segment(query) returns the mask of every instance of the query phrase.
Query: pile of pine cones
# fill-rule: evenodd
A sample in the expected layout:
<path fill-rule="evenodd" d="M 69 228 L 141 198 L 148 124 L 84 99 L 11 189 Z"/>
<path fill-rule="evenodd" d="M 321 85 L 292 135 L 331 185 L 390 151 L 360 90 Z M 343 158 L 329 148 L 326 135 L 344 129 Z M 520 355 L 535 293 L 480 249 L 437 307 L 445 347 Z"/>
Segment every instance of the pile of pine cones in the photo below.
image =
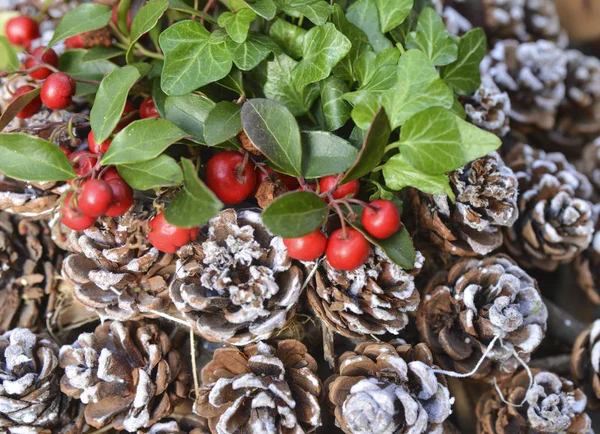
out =
<path fill-rule="evenodd" d="M 596 320 L 600 295 L 600 60 L 568 47 L 552 0 L 435 0 L 450 32 L 460 34 L 480 25 L 488 35 L 489 53 L 481 66 L 483 78 L 479 90 L 461 101 L 471 122 L 503 138 L 502 150 L 479 159 L 449 175 L 456 200 L 412 190 L 405 192 L 405 219 L 419 251 L 413 270 L 405 270 L 389 261 L 383 252 L 375 248 L 365 265 L 351 272 L 335 270 L 324 260 L 302 264 L 289 258 L 281 238 L 268 233 L 255 210 L 224 210 L 201 229 L 198 238 L 172 254 L 161 253 L 147 242 L 145 224 L 152 205 L 141 200 L 120 218 L 103 217 L 83 232 L 67 231 L 52 214 L 63 187 L 59 184 L 28 185 L 2 176 L 0 185 L 0 433 L 80 433 L 109 432 L 222 434 L 340 432 L 352 434 L 435 433 L 590 433 L 600 405 L 600 320 Z M 70 113 L 44 113 L 9 128 L 43 136 L 46 125 Z M 74 3 L 62 0 L 52 7 L 57 18 Z M 4 87 L 15 85 L 0 79 L 0 107 Z M 25 2 L 13 1 L 8 7 L 26 7 Z"/>

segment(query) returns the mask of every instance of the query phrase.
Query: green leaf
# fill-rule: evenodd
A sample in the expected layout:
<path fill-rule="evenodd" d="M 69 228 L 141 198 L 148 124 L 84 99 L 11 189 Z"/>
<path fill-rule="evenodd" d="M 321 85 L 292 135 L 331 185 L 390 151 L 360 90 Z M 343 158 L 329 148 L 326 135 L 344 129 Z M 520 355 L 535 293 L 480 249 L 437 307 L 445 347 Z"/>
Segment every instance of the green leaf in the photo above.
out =
<path fill-rule="evenodd" d="M 228 11 L 221 14 L 218 19 L 218 25 L 225 28 L 232 40 L 240 44 L 246 40 L 251 23 L 256 19 L 256 13 L 252 10 L 248 8 L 243 8 L 234 13 Z"/>
<path fill-rule="evenodd" d="M 241 116 L 241 106 L 237 104 L 227 101 L 223 101 L 216 104 L 205 119 L 204 126 L 204 135 L 205 143 L 210 146 L 222 143 L 236 136 L 242 131 Z"/>
<path fill-rule="evenodd" d="M 361 90 L 344 94 L 343 98 L 348 101 L 353 105 L 351 116 L 356 125 L 360 128 L 364 130 L 369 128 L 374 117 L 381 106 L 382 97 L 379 93 L 366 90 Z"/>
<path fill-rule="evenodd" d="M 40 88 L 36 88 L 28 92 L 20 95 L 15 98 L 8 106 L 2 114 L 0 118 L 0 131 L 2 131 L 16 116 L 20 111 L 24 108 L 33 100 L 38 97 L 39 97 L 41 89 Z"/>
<path fill-rule="evenodd" d="M 244 79 L 241 70 L 233 68 L 231 72 L 225 77 L 217 82 L 216 84 L 224 88 L 235 92 L 239 95 L 245 94 L 244 87 Z"/>
<path fill-rule="evenodd" d="M 90 120 L 92 129 L 97 142 L 101 143 L 107 139 L 117 125 L 122 115 L 129 91 L 140 76 L 138 70 L 132 66 L 125 66 L 114 71 L 107 75 L 102 81 L 97 92 L 90 115 Z"/>
<path fill-rule="evenodd" d="M 219 43 L 212 43 L 210 34 L 203 25 L 196 21 L 186 20 L 177 23 L 163 31 L 159 39 L 161 48 L 165 55 L 165 61 L 161 84 L 163 91 L 169 95 L 183 95 L 208 84 L 221 79 L 229 73 L 232 67 L 232 59 L 225 42 Z"/>
<path fill-rule="evenodd" d="M 127 63 L 129 64 L 133 63 L 133 48 L 139 39 L 146 33 L 156 26 L 159 20 L 169 7 L 169 2 L 166 0 L 152 0 L 143 6 L 136 15 L 131 25 L 130 44 L 126 55 Z"/>
<path fill-rule="evenodd" d="M 486 54 L 487 44 L 485 33 L 481 27 L 470 31 L 461 38 L 458 45 L 458 58 L 455 62 L 440 69 L 440 74 L 444 81 L 459 95 L 470 95 L 476 91 L 480 84 L 480 78 L 479 65 Z"/>
<path fill-rule="evenodd" d="M 272 24 L 269 30 L 269 34 L 274 41 L 279 45 L 284 52 L 293 58 L 298 59 L 302 57 L 303 51 L 304 40 L 307 30 L 297 26 L 282 19 L 276 19 Z"/>
<path fill-rule="evenodd" d="M 267 99 L 252 99 L 246 101 L 241 111 L 243 129 L 253 144 L 257 148 L 284 173 L 294 176 L 300 176 L 302 171 L 302 148 L 299 128 L 296 120 L 289 110 L 275 101 Z"/>
<path fill-rule="evenodd" d="M 454 96 L 446 84 L 442 81 L 433 65 L 420 50 L 409 50 L 401 56 L 398 67 L 398 80 L 394 89 L 384 94 L 383 103 L 390 118 L 392 129 L 402 125 L 413 115 L 433 106 L 439 106 L 449 108 L 454 104 Z"/>
<path fill-rule="evenodd" d="M 11 44 L 5 36 L 0 36 L 0 71 L 11 71 L 19 69 L 19 62 L 15 51 Z"/>
<path fill-rule="evenodd" d="M 244 2 L 247 6 L 253 10 L 254 12 L 267 20 L 271 20 L 275 17 L 276 11 L 276 6 L 273 0 L 249 0 Z"/>
<path fill-rule="evenodd" d="M 287 14 L 297 18 L 304 16 L 317 26 L 326 23 L 332 11 L 332 7 L 324 0 L 276 0 L 277 6 Z"/>
<path fill-rule="evenodd" d="M 17 10 L 0 10 L 0 36 L 5 36 L 5 32 L 6 24 L 10 19 L 20 16 L 22 14 Z"/>
<path fill-rule="evenodd" d="M 118 69 L 118 65 L 108 60 L 86 61 L 82 61 L 87 51 L 79 49 L 75 50 L 69 50 L 59 57 L 59 69 L 75 78 L 101 81 L 104 77 L 104 75 Z M 95 94 L 98 90 L 98 85 L 86 83 L 77 82 L 76 95 L 80 96 L 84 95 Z"/>
<path fill-rule="evenodd" d="M 381 31 L 377 7 L 375 1 L 376 0 L 359 0 L 350 6 L 347 10 L 346 16 L 348 20 L 362 30 L 366 34 L 371 45 L 376 52 L 381 51 L 392 46 L 391 42 Z"/>
<path fill-rule="evenodd" d="M 379 18 L 381 30 L 382 33 L 386 33 L 398 26 L 405 20 L 413 7 L 413 0 L 396 0 L 392 1 L 386 0 L 375 0 L 379 14 Z"/>
<path fill-rule="evenodd" d="M 449 195 L 454 201 L 454 195 L 450 186 L 447 176 L 443 174 L 435 175 L 431 175 L 421 172 L 404 159 L 401 154 L 396 154 L 387 161 L 382 170 L 387 187 L 396 190 L 400 190 L 405 187 L 411 186 L 425 193 L 441 195 Z"/>
<path fill-rule="evenodd" d="M 165 111 L 165 103 L 167 96 L 162 90 L 160 86 L 160 78 L 155 78 L 152 82 L 152 96 L 156 107 L 159 114 L 161 118 L 166 118 Z"/>
<path fill-rule="evenodd" d="M 112 10 L 107 6 L 95 3 L 83 3 L 74 9 L 66 13 L 60 21 L 47 47 L 51 47 L 59 42 L 68 38 L 85 32 L 99 29 L 105 27 L 109 22 L 112 16 Z"/>
<path fill-rule="evenodd" d="M 312 179 L 330 175 L 336 175 L 345 171 L 354 163 L 358 155 L 358 150 L 351 144 L 347 141 L 331 133 L 322 131 L 307 131 L 302 133 L 303 159 L 303 175 L 305 178 Z"/>
<path fill-rule="evenodd" d="M 410 33 L 407 39 L 406 44 L 407 48 L 412 49 L 417 49 L 425 53 L 435 66 L 447 65 L 457 60 L 458 50 L 457 44 L 453 40 L 447 30 L 441 17 L 432 8 L 426 8 L 420 15 L 416 31 Z"/>
<path fill-rule="evenodd" d="M 227 45 L 234 63 L 240 69 L 244 71 L 248 71 L 253 69 L 269 55 L 272 51 L 279 51 L 279 46 L 267 36 L 251 32 L 244 43 L 238 44 L 232 41 L 228 41 Z"/>
<path fill-rule="evenodd" d="M 222 209 L 223 205 L 211 190 L 201 181 L 193 164 L 189 159 L 182 159 L 181 164 L 183 169 L 184 179 L 184 185 L 180 193 L 170 206 L 165 211 L 165 219 L 171 224 L 180 227 L 191 228 L 201 226 L 217 214 Z"/>
<path fill-rule="evenodd" d="M 84 62 L 92 62 L 100 60 L 107 60 L 121 55 L 125 52 L 121 49 L 113 46 L 109 47 L 97 46 L 98 47 L 93 47 L 86 51 L 85 52 L 81 59 Z"/>
<path fill-rule="evenodd" d="M 328 209 L 326 204 L 322 198 L 311 192 L 292 192 L 280 196 L 265 209 L 262 215 L 262 220 L 264 224 L 271 233 L 286 238 L 294 238 L 306 235 L 320 228 L 323 224 L 328 214 Z"/>
<path fill-rule="evenodd" d="M 440 107 L 432 107 L 414 116 L 407 121 L 401 130 L 400 147 L 401 152 L 406 161 L 422 172 L 432 175 L 443 174 L 457 169 L 471 161 L 481 157 L 497 149 L 501 144 L 501 140 L 495 135 L 480 129 L 462 119 L 450 111 Z"/>
<path fill-rule="evenodd" d="M 129 24 L 131 15 L 130 9 L 132 0 L 120 0 L 118 4 L 117 9 L 116 19 L 118 28 L 124 35 L 129 36 L 129 32 L 130 28 Z"/>
<path fill-rule="evenodd" d="M 361 29 L 348 21 L 342 9 L 338 4 L 334 4 L 333 14 L 331 20 L 338 30 L 346 36 L 350 41 L 352 46 L 348 54 L 334 69 L 334 74 L 344 80 L 351 82 L 356 80 L 354 69 L 356 61 L 363 52 L 373 50 L 366 35 Z"/>
<path fill-rule="evenodd" d="M 388 118 L 383 108 L 380 108 L 371 123 L 371 125 L 364 139 L 362 146 L 355 162 L 347 171 L 342 181 L 344 183 L 360 178 L 371 173 L 373 169 L 379 165 L 385 153 L 385 149 L 388 143 L 391 134 L 391 130 Z"/>
<path fill-rule="evenodd" d="M 351 108 L 347 102 L 341 97 L 349 90 L 344 81 L 334 76 L 330 76 L 321 83 L 321 106 L 323 113 L 326 128 L 331 132 L 340 128 L 347 122 L 350 117 Z"/>
<path fill-rule="evenodd" d="M 216 104 L 205 96 L 191 93 L 183 96 L 168 96 L 165 101 L 165 118 L 173 123 L 187 133 L 193 136 L 194 140 L 200 143 L 204 143 L 204 123 L 208 115 Z"/>
<path fill-rule="evenodd" d="M 180 167 L 173 158 L 163 154 L 156 158 L 148 161 L 134 164 L 126 164 L 117 166 L 118 172 L 131 187 L 138 190 L 147 190 L 169 186 L 180 185 L 183 181 L 183 174 Z"/>
<path fill-rule="evenodd" d="M 312 28 L 306 35 L 304 39 L 303 54 L 303 59 L 294 69 L 292 73 L 292 77 L 298 89 L 304 89 L 307 85 L 317 82 L 326 78 L 330 75 L 332 68 L 349 53 L 351 46 L 350 41 L 340 32 L 335 27 L 331 22 L 323 25 Z"/>
<path fill-rule="evenodd" d="M 157 157 L 172 144 L 187 136 L 188 134 L 169 121 L 164 119 L 150 118 L 136 121 L 130 124 L 117 134 L 114 138 L 107 152 L 101 160 L 101 165 L 114 165 L 136 163 L 150 160 Z"/>
<path fill-rule="evenodd" d="M 0 135 L 0 173 L 13 178 L 26 181 L 38 182 L 62 181 L 76 178 L 76 174 L 70 164 L 68 159 L 58 146 L 40 138 L 23 133 L 4 134 Z"/>

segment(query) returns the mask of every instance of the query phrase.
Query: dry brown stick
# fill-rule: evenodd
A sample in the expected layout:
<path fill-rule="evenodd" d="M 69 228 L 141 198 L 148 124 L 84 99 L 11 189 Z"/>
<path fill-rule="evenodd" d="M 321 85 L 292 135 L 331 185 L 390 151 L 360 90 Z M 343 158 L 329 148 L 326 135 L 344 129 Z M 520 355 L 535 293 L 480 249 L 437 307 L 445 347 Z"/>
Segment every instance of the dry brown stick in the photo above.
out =
<path fill-rule="evenodd" d="M 566 345 L 572 346 L 579 335 L 582 332 L 586 329 L 586 325 L 575 317 L 558 306 L 548 299 L 544 297 L 544 302 L 548 311 L 548 320 L 547 324 L 548 330 L 548 334 Z"/>
<path fill-rule="evenodd" d="M 557 374 L 568 374 L 570 370 L 571 354 L 561 354 L 532 360 L 528 365 L 532 368 L 553 372 Z"/>

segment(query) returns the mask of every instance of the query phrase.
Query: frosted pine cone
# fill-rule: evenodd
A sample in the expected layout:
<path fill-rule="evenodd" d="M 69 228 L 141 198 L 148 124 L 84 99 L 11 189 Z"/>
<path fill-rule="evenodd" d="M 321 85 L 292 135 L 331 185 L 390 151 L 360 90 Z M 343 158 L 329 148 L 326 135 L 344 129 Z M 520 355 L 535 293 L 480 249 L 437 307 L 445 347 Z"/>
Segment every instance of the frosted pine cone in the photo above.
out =
<path fill-rule="evenodd" d="M 510 129 L 510 122 L 509 113 L 511 109 L 510 99 L 507 93 L 500 90 L 489 74 L 484 74 L 481 78 L 481 84 L 476 92 L 471 97 L 462 99 L 468 119 L 475 125 L 500 137 L 504 137 Z"/>
<path fill-rule="evenodd" d="M 573 346 L 571 362 L 571 373 L 576 385 L 584 391 L 588 399 L 588 407 L 595 409 L 600 409 L 600 320 L 595 320 L 590 327 L 580 334 Z"/>
<path fill-rule="evenodd" d="M 0 336 L 0 432 L 32 434 L 40 433 L 75 434 L 82 432 L 83 421 L 78 412 L 80 406 L 60 391 L 61 371 L 58 366 L 58 346 L 46 336 L 33 334 L 29 329 L 16 328 Z"/>
<path fill-rule="evenodd" d="M 156 325 L 142 322 L 106 322 L 95 329 L 94 333 L 83 333 L 73 345 L 66 345 L 61 348 L 59 359 L 60 365 L 65 371 L 61 381 L 61 388 L 64 393 L 86 404 L 84 415 L 87 423 L 97 429 L 112 423 L 115 429 L 134 432 L 142 428 L 148 428 L 161 419 L 170 415 L 177 404 L 186 398 L 189 390 L 187 373 L 183 366 L 179 352 L 172 348 L 168 335 Z"/>
<path fill-rule="evenodd" d="M 597 305 L 600 305 L 600 220 L 596 224 L 596 229 L 592 241 L 587 249 L 573 260 L 573 274 L 579 286 L 583 289 L 590 301 Z"/>
<path fill-rule="evenodd" d="M 576 163 L 577 167 L 592 183 L 594 190 L 593 196 L 597 203 L 600 198 L 600 138 L 598 138 L 585 146 L 580 159 Z"/>
<path fill-rule="evenodd" d="M 62 183 L 49 182 L 43 183 L 26 183 L 0 175 L 0 210 L 24 217 L 39 217 L 50 218 L 56 206 L 61 194 L 68 188 L 68 184 Z"/>
<path fill-rule="evenodd" d="M 522 265 L 528 268 L 537 268 L 547 271 L 553 271 L 559 264 L 570 262 L 590 245 L 594 228 L 594 219 L 591 203 L 583 199 L 589 199 L 592 193 L 591 183 L 567 161 L 562 153 L 546 153 L 526 145 L 518 145 L 506 157 L 505 161 L 514 171 L 519 181 L 519 218 L 513 226 L 505 229 L 505 246 L 514 258 Z"/>
<path fill-rule="evenodd" d="M 587 434 L 593 433 L 589 416 L 584 412 L 586 404 L 586 398 L 583 392 L 579 389 L 574 388 L 573 383 L 553 373 L 533 369 L 532 373 L 534 377 L 533 385 L 530 390 L 530 381 L 527 371 L 522 371 L 511 379 L 499 386 L 504 398 L 513 405 L 503 403 L 495 390 L 488 391 L 478 402 L 476 409 L 478 421 L 477 434 L 505 434 L 514 433 L 533 434 L 554 433 Z"/>
<path fill-rule="evenodd" d="M 295 340 L 278 341 L 276 349 L 262 342 L 246 346 L 243 350 L 233 347 L 226 347 L 215 350 L 213 360 L 202 369 L 203 386 L 196 407 L 196 412 L 209 419 L 210 430 L 214 434 L 227 434 L 242 433 L 251 434 L 274 433 L 309 433 L 315 431 L 321 424 L 321 411 L 319 401 L 322 391 L 322 385 L 317 373 L 317 363 L 303 344 Z"/>
<path fill-rule="evenodd" d="M 436 356 L 436 362 L 444 368 L 462 373 L 471 372 L 491 344 L 496 339 L 491 351 L 487 355 L 480 367 L 472 378 L 490 381 L 495 377 L 500 381 L 509 377 L 520 366 L 516 355 L 526 362 L 541 342 L 546 330 L 547 310 L 542 300 L 536 281 L 505 255 L 489 256 L 481 261 L 474 259 L 463 259 L 447 271 L 442 271 L 432 278 L 425 290 L 424 300 L 417 311 L 417 327 L 422 338 L 430 347 Z"/>
<path fill-rule="evenodd" d="M 511 169 L 506 166 L 498 154 L 494 152 L 472 162 L 450 174 L 450 184 L 456 197 L 456 202 L 452 202 L 448 196 L 427 194 L 414 189 L 409 189 L 409 195 L 416 214 L 415 223 L 431 242 L 451 254 L 461 256 L 470 256 L 485 255 L 500 247 L 503 241 L 502 227 L 512 225 L 518 217 L 517 204 L 517 181 Z"/>
<path fill-rule="evenodd" d="M 69 232 L 69 248 L 75 252 L 66 258 L 63 265 L 63 276 L 74 285 L 74 296 L 82 304 L 88 308 L 95 311 L 103 318 L 119 320 L 137 319 L 143 316 L 153 317 L 152 310 L 167 310 L 170 304 L 167 287 L 168 280 L 174 274 L 175 262 L 173 255 L 162 253 L 152 246 L 147 239 L 147 224 L 148 214 L 138 208 L 130 211 L 118 218 L 100 217 L 94 225 L 82 232 Z"/>
<path fill-rule="evenodd" d="M 449 33 L 456 35 L 463 35 L 473 28 L 474 24 L 469 18 L 473 18 L 470 12 L 474 9 L 473 5 L 464 0 L 433 0 L 433 5 L 437 13 L 443 18 L 445 26 Z M 475 15 L 478 11 L 474 11 Z"/>
<path fill-rule="evenodd" d="M 327 380 L 329 387 L 328 399 L 334 408 L 336 423 L 346 434 L 354 434 L 431 433 L 442 433 L 442 425 L 451 413 L 451 408 L 454 400 L 450 395 L 443 376 L 434 374 L 431 353 L 425 344 L 420 343 L 413 347 L 402 342 L 396 342 L 391 344 L 363 342 L 357 345 L 354 351 L 344 352 L 336 362 L 336 374 Z"/>
<path fill-rule="evenodd" d="M 267 339 L 276 331 L 284 327 L 288 320 L 294 315 L 296 303 L 300 295 L 303 275 L 300 269 L 292 264 L 281 238 L 272 236 L 261 223 L 260 214 L 248 210 L 237 213 L 232 208 L 223 211 L 200 230 L 199 239 L 178 252 L 180 258 L 177 264 L 177 273 L 169 289 L 172 301 L 196 332 L 208 340 L 240 345 Z"/>

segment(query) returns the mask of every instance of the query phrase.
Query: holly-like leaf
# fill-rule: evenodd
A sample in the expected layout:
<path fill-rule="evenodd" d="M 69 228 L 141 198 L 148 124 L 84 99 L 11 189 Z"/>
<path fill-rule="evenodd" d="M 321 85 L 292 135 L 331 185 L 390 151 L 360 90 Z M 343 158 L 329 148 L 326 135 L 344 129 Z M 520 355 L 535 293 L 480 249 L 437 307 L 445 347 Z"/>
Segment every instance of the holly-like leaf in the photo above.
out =
<path fill-rule="evenodd" d="M 0 36 L 0 71 L 11 71 L 19 69 L 19 62 L 15 51 L 12 45 L 5 36 Z"/>
<path fill-rule="evenodd" d="M 362 30 L 366 34 L 371 45 L 376 52 L 381 51 L 392 46 L 391 42 L 381 31 L 378 10 L 375 0 L 359 0 L 352 4 L 347 10 L 346 16 L 348 20 Z"/>
<path fill-rule="evenodd" d="M 129 64 L 133 63 L 133 48 L 139 39 L 146 33 L 156 26 L 159 20 L 169 7 L 169 2 L 166 0 L 152 0 L 143 6 L 139 11 L 132 22 L 130 36 L 130 44 L 126 55 L 127 63 Z"/>
<path fill-rule="evenodd" d="M 286 238 L 294 238 L 306 235 L 316 230 L 322 226 L 328 214 L 328 209 L 324 200 L 315 194 L 310 192 L 293 192 L 282 195 L 272 202 L 264 211 L 262 215 L 262 221 L 269 231 L 274 234 Z"/>
<path fill-rule="evenodd" d="M 287 14 L 297 18 L 304 16 L 316 25 L 321 25 L 327 22 L 327 20 L 332 11 L 332 7 L 325 0 L 276 0 L 277 6 Z"/>
<path fill-rule="evenodd" d="M 51 47 L 59 42 L 68 38 L 85 32 L 99 29 L 105 27 L 109 22 L 112 16 L 112 9 L 106 6 L 96 3 L 84 3 L 65 14 L 59 23 L 47 47 Z"/>
<path fill-rule="evenodd" d="M 280 50 L 273 40 L 266 36 L 251 32 L 243 43 L 238 44 L 233 41 L 228 41 L 227 45 L 234 63 L 238 68 L 244 71 L 248 71 L 253 69 L 268 56 L 272 52 L 276 52 Z"/>
<path fill-rule="evenodd" d="M 183 182 L 183 174 L 181 168 L 173 158 L 163 154 L 156 158 L 148 161 L 134 164 L 125 164 L 117 166 L 118 172 L 132 188 L 140 190 L 146 190 L 170 186 L 178 185 Z"/>
<path fill-rule="evenodd" d="M 167 148 L 172 144 L 186 137 L 187 133 L 183 131 L 170 121 L 164 119 L 150 118 L 133 122 L 126 127 L 115 136 L 107 152 L 101 160 L 101 165 L 113 165 L 137 163 L 147 161 L 157 157 Z"/>
<path fill-rule="evenodd" d="M 22 109 L 26 107 L 29 103 L 40 95 L 40 88 L 36 88 L 26 93 L 20 95 L 15 98 L 8 106 L 2 114 L 0 118 L 0 131 L 2 131 L 16 116 Z"/>
<path fill-rule="evenodd" d="M 159 42 L 165 56 L 161 85 L 164 92 L 170 95 L 183 95 L 203 86 L 221 79 L 229 73 L 232 67 L 232 59 L 226 44 L 225 40 L 221 42 L 213 38 L 203 25 L 196 21 L 186 20 L 177 23 L 171 26 L 160 34 Z"/>
<path fill-rule="evenodd" d="M 321 83 L 321 107 L 323 114 L 326 128 L 331 132 L 340 128 L 347 122 L 350 117 L 351 107 L 342 97 L 348 90 L 346 83 L 336 76 L 330 76 Z"/>
<path fill-rule="evenodd" d="M 419 18 L 416 31 L 410 33 L 407 39 L 406 44 L 407 48 L 420 50 L 428 57 L 435 66 L 447 65 L 453 62 L 457 59 L 458 51 L 458 47 L 448 32 L 441 17 L 432 8 L 425 8 Z"/>
<path fill-rule="evenodd" d="M 392 1 L 386 0 L 375 0 L 378 9 L 381 32 L 386 33 L 400 25 L 407 17 L 413 7 L 413 0 L 396 0 Z"/>
<path fill-rule="evenodd" d="M 114 71 L 107 75 L 102 81 L 97 92 L 90 115 L 91 126 L 95 137 L 98 143 L 101 143 L 107 139 L 119 122 L 123 112 L 128 94 L 131 88 L 140 76 L 139 71 L 133 66 L 125 66 Z"/>
<path fill-rule="evenodd" d="M 0 137 L 0 172 L 7 176 L 24 181 L 39 182 L 62 181 L 77 178 L 75 173 L 64 153 L 54 144 L 40 138 L 23 133 L 12 133 L 8 134 L 2 133 Z"/>
<path fill-rule="evenodd" d="M 480 78 L 479 65 L 485 56 L 487 48 L 487 42 L 485 33 L 481 27 L 470 31 L 461 38 L 458 45 L 458 57 L 456 61 L 440 69 L 440 74 L 444 81 L 459 95 L 470 95 L 476 91 L 480 84 Z"/>
<path fill-rule="evenodd" d="M 112 46 L 108 47 L 101 46 L 97 46 L 85 51 L 81 59 L 82 62 L 92 62 L 102 60 L 106 60 L 111 59 L 124 54 L 124 51 L 120 48 Z"/>
<path fill-rule="evenodd" d="M 210 146 L 216 145 L 224 142 L 236 136 L 242 131 L 241 114 L 241 106 L 237 104 L 227 101 L 223 101 L 216 104 L 205 119 L 204 126 L 204 135 L 205 143 Z"/>
<path fill-rule="evenodd" d="M 434 175 L 430 175 L 420 171 L 413 166 L 400 154 L 396 154 L 389 159 L 383 166 L 383 173 L 385 181 L 387 187 L 394 190 L 401 190 L 402 188 L 410 186 L 429 194 L 448 195 L 454 200 L 454 194 L 449 184 L 449 180 L 445 174 Z"/>
<path fill-rule="evenodd" d="M 269 34 L 274 41 L 278 44 L 285 53 L 295 59 L 300 59 L 303 54 L 304 39 L 307 32 L 307 30 L 281 19 L 276 19 L 269 28 Z"/>
<path fill-rule="evenodd" d="M 434 66 L 424 53 L 418 50 L 409 50 L 401 56 L 398 66 L 398 79 L 395 86 L 391 91 L 384 94 L 383 103 L 390 118 L 392 129 L 402 125 L 412 116 L 430 107 L 437 106 L 448 108 L 452 107 L 454 100 L 452 92 L 439 76 Z"/>
<path fill-rule="evenodd" d="M 323 131 L 306 131 L 301 134 L 303 150 L 303 175 L 305 178 L 312 179 L 330 175 L 336 175 L 345 171 L 354 163 L 358 155 L 358 150 L 351 144 L 347 141 L 331 133 Z"/>
<path fill-rule="evenodd" d="M 300 176 L 302 171 L 302 148 L 299 128 L 296 120 L 287 108 L 275 101 L 267 99 L 250 99 L 244 105 L 241 112 L 243 129 L 255 147 L 259 150 L 284 173 L 294 176 Z"/>
<path fill-rule="evenodd" d="M 232 40 L 240 44 L 246 40 L 251 23 L 256 19 L 256 13 L 251 9 L 247 8 L 243 8 L 234 13 L 228 11 L 221 14 L 218 19 L 218 25 L 225 28 Z"/>
<path fill-rule="evenodd" d="M 347 20 L 342 9 L 338 4 L 333 4 L 333 12 L 331 20 L 335 27 L 348 38 L 352 45 L 350 51 L 334 69 L 334 75 L 344 80 L 351 82 L 356 80 L 354 69 L 354 65 L 361 54 L 366 51 L 371 51 L 372 48 L 366 35 L 362 30 Z"/>
<path fill-rule="evenodd" d="M 184 177 L 184 184 L 182 189 L 178 196 L 165 211 L 165 219 L 171 224 L 179 227 L 190 228 L 201 226 L 217 214 L 222 209 L 223 204 L 215 195 L 199 178 L 196 169 L 191 161 L 187 159 L 182 159 L 181 163 Z"/>
<path fill-rule="evenodd" d="M 183 96 L 168 96 L 165 101 L 165 118 L 172 122 L 184 131 L 192 136 L 194 141 L 204 144 L 204 123 L 208 115 L 216 104 L 205 96 L 191 93 Z"/>

